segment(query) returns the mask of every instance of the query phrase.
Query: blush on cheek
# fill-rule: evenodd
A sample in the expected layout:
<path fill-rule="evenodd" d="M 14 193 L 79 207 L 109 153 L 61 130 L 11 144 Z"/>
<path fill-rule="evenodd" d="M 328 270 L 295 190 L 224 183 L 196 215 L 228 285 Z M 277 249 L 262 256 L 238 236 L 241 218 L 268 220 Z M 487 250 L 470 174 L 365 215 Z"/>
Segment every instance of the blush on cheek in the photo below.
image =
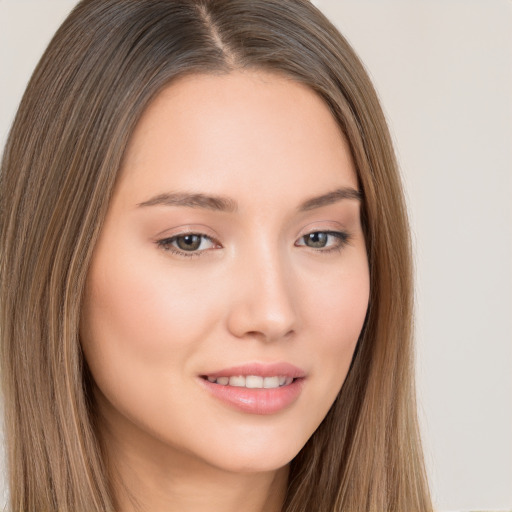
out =
<path fill-rule="evenodd" d="M 199 287 L 190 286 L 187 282 L 182 282 L 170 273 L 166 275 L 147 268 L 118 264 L 111 273 L 102 272 L 102 262 L 98 260 L 91 270 L 89 282 L 96 286 L 88 286 L 82 319 L 84 344 L 87 340 L 99 353 L 109 346 L 113 352 L 118 351 L 128 352 L 134 358 L 158 365 L 170 365 L 175 359 L 176 351 L 192 350 L 194 340 L 200 340 L 206 333 L 202 332 L 210 325 L 207 318 L 215 303 L 215 297 L 208 299 Z"/>
<path fill-rule="evenodd" d="M 325 352 L 319 356 L 326 360 L 336 361 L 340 372 L 333 371 L 334 377 L 342 380 L 336 383 L 340 389 L 344 380 L 354 353 L 363 326 L 367 311 L 369 296 L 369 282 L 362 273 L 359 278 L 355 276 L 345 282 L 345 286 L 340 286 L 327 297 L 323 303 L 318 305 L 316 312 L 321 320 L 318 325 L 322 325 L 324 331 L 322 344 Z"/>
<path fill-rule="evenodd" d="M 362 279 L 352 278 L 338 285 L 333 285 L 327 293 L 319 294 L 315 297 L 316 300 L 312 301 L 310 309 L 314 314 L 319 324 L 327 326 L 330 331 L 341 333 L 348 339 L 353 338 L 357 340 L 360 331 L 361 331 L 367 311 L 369 298 L 369 285 L 363 274 Z"/>

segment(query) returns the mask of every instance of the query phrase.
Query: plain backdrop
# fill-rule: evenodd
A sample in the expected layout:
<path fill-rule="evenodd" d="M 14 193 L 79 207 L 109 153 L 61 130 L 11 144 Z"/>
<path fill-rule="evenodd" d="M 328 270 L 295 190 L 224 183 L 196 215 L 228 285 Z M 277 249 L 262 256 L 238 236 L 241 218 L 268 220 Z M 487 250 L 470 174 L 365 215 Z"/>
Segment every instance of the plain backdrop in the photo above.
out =
<path fill-rule="evenodd" d="M 345 35 L 365 62 L 379 93 L 391 127 L 407 191 L 415 251 L 417 286 L 416 332 L 419 406 L 428 468 L 436 507 L 440 510 L 512 510 L 512 2 L 508 0 L 320 0 L 315 2 Z M 0 148 L 3 144 L 25 86 L 50 37 L 77 1 L 71 0 L 0 0 Z"/>

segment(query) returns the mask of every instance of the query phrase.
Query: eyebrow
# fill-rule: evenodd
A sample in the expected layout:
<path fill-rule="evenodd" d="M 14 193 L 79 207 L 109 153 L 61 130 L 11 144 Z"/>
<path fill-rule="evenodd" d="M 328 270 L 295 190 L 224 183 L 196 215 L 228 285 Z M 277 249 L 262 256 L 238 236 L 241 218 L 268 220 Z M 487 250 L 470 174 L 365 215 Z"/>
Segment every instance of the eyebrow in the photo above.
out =
<path fill-rule="evenodd" d="M 299 211 L 307 211 L 325 206 L 347 199 L 351 199 L 361 201 L 362 199 L 362 195 L 360 191 L 350 187 L 343 187 L 322 195 L 308 199 L 299 206 Z"/>
<path fill-rule="evenodd" d="M 208 195 L 201 193 L 178 192 L 176 193 L 165 193 L 157 195 L 148 200 L 138 204 L 139 207 L 158 206 L 177 206 L 212 210 L 232 213 L 237 211 L 238 207 L 237 202 L 231 198 L 224 196 L 212 195 Z M 362 196 L 361 192 L 351 187 L 343 187 L 322 195 L 310 198 L 305 201 L 298 207 L 298 211 L 306 211 L 330 205 L 345 199 L 361 200 Z"/>

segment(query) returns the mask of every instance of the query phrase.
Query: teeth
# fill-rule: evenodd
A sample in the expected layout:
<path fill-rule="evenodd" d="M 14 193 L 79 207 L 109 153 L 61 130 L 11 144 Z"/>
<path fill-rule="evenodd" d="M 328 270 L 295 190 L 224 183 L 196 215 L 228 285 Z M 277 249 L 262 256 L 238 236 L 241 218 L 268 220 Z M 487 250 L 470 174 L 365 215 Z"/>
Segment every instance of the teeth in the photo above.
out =
<path fill-rule="evenodd" d="M 263 386 L 263 377 L 259 376 L 247 376 L 245 380 L 247 380 L 245 384 L 247 388 L 262 388 Z"/>
<path fill-rule="evenodd" d="M 280 381 L 279 377 L 275 376 L 276 377 L 265 377 L 263 380 L 263 388 L 270 389 L 279 387 L 279 383 Z"/>
<path fill-rule="evenodd" d="M 264 377 L 252 375 L 247 376 L 242 376 L 220 377 L 217 378 L 208 376 L 207 380 L 212 383 L 223 385 L 229 385 L 235 387 L 245 387 L 251 389 L 274 389 L 282 386 L 289 385 L 295 380 L 291 377 L 279 376 Z"/>
<path fill-rule="evenodd" d="M 230 386 L 241 387 L 245 387 L 246 385 L 246 378 L 242 376 L 234 376 L 229 378 L 229 384 Z"/>

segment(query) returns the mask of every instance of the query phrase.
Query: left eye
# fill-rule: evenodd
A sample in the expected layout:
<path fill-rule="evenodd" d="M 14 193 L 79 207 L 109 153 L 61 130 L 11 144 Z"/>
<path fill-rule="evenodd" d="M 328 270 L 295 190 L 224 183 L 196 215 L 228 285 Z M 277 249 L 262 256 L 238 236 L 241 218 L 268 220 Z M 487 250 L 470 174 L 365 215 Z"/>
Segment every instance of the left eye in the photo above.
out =
<path fill-rule="evenodd" d="M 310 233 L 306 235 L 302 236 L 296 244 L 300 246 L 305 246 L 316 249 L 322 249 L 327 247 L 332 248 L 342 248 L 347 242 L 349 237 L 347 233 L 334 231 L 319 231 Z"/>

